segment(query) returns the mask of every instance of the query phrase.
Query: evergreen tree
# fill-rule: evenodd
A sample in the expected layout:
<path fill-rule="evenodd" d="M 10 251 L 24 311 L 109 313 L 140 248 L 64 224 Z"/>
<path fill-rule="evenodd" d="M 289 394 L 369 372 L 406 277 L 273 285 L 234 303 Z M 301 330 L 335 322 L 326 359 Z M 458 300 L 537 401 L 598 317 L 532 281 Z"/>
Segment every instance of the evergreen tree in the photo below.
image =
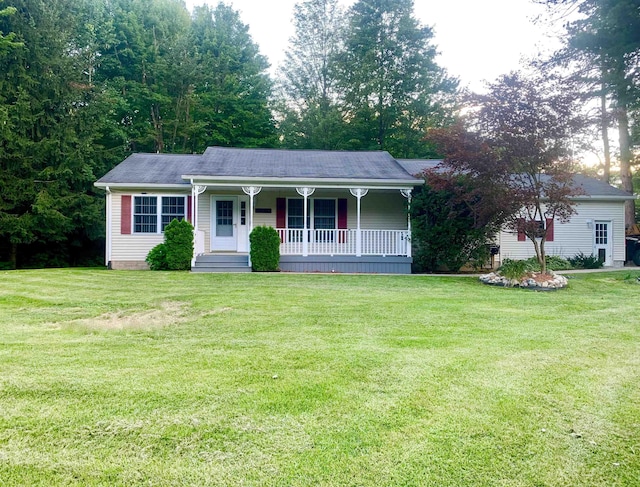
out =
<path fill-rule="evenodd" d="M 340 87 L 344 94 L 345 116 L 351 123 L 351 147 L 357 149 L 374 149 L 387 150 L 397 157 L 424 157 L 433 155 L 422 140 L 427 127 L 441 125 L 449 121 L 453 106 L 457 82 L 447 76 L 446 72 L 435 63 L 436 50 L 432 43 L 433 34 L 430 28 L 420 25 L 413 15 L 413 0 L 359 0 L 352 6 L 344 50 L 339 60 Z"/>
<path fill-rule="evenodd" d="M 283 119 L 280 125 L 284 136 L 283 145 L 292 148 L 338 149 L 343 147 L 344 141 L 345 122 L 338 104 L 340 97 L 337 87 L 336 70 L 336 60 L 342 49 L 342 36 L 344 29 L 345 17 L 336 0 L 309 0 L 295 5 L 294 10 L 295 35 L 290 41 L 290 46 L 286 53 L 286 59 L 281 69 L 281 86 L 284 97 L 283 111 Z"/>
<path fill-rule="evenodd" d="M 211 145 L 243 147 L 270 147 L 277 144 L 275 126 L 268 105 L 268 100 L 271 94 L 271 82 L 266 72 L 269 64 L 249 35 L 248 27 L 241 22 L 238 12 L 220 2 L 214 9 L 205 5 L 194 9 L 192 27 L 192 41 L 196 59 L 198 73 L 195 85 L 195 97 L 197 101 L 193 108 L 193 118 L 198 121 L 193 134 L 192 149 L 198 152 Z"/>

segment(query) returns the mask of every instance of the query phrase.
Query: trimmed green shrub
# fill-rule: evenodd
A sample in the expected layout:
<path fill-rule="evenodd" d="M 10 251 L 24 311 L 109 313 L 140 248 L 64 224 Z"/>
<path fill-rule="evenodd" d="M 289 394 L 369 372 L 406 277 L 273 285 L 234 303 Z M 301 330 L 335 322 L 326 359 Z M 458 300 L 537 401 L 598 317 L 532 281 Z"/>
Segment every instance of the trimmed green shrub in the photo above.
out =
<path fill-rule="evenodd" d="M 587 255 L 581 252 L 568 259 L 574 268 L 581 269 L 597 269 L 603 267 L 604 262 L 594 255 Z"/>
<path fill-rule="evenodd" d="M 168 270 L 167 258 L 166 243 L 161 243 L 152 248 L 145 259 L 149 266 L 151 270 Z"/>
<path fill-rule="evenodd" d="M 193 227 L 187 220 L 180 220 L 174 219 L 165 227 L 164 234 L 166 249 L 166 256 L 167 266 L 169 270 L 190 270 L 194 247 L 193 238 L 194 238 Z"/>
<path fill-rule="evenodd" d="M 525 276 L 525 274 L 534 270 L 531 265 L 529 261 L 531 259 L 524 260 L 520 260 L 504 259 L 501 266 L 499 267 L 498 272 L 505 277 L 511 280 L 519 280 Z"/>
<path fill-rule="evenodd" d="M 149 265 L 151 270 L 190 270 L 194 247 L 193 238 L 193 226 L 187 221 L 174 219 L 165 227 L 164 234 L 164 243 L 155 246 L 148 254 L 145 260 Z"/>
<path fill-rule="evenodd" d="M 561 257 L 553 255 L 547 255 L 546 258 L 547 270 L 569 270 L 574 268 L 572 264 L 567 260 Z M 541 269 L 538 261 L 535 256 L 525 260 L 529 263 L 530 270 L 539 272 Z"/>
<path fill-rule="evenodd" d="M 253 270 L 259 272 L 273 272 L 279 270 L 279 263 L 280 255 L 279 251 L 280 245 L 280 238 L 277 231 L 273 227 L 267 226 L 256 226 L 250 234 L 250 255 Z"/>

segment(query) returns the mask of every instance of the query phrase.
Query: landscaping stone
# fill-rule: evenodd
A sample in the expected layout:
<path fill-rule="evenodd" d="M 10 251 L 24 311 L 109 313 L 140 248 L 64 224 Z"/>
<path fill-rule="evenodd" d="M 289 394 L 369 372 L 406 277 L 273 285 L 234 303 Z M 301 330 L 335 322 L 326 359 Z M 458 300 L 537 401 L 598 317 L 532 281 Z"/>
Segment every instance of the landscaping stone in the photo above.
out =
<path fill-rule="evenodd" d="M 565 276 L 557 274 L 550 270 L 546 275 L 538 272 L 533 272 L 527 273 L 521 280 L 511 280 L 495 272 L 479 276 L 480 281 L 489 285 L 509 287 L 517 287 L 535 290 L 556 290 L 566 287 L 568 282 Z"/>

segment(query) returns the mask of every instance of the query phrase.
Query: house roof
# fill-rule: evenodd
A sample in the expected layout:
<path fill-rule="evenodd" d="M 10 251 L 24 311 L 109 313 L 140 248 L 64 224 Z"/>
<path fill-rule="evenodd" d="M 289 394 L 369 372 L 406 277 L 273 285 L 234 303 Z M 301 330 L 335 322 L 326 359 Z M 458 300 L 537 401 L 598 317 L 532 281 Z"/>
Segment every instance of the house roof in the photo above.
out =
<path fill-rule="evenodd" d="M 136 153 L 131 155 L 101 178 L 97 182 L 100 186 L 124 184 L 141 185 L 188 185 L 190 181 L 185 181 L 181 176 L 186 173 L 191 172 L 196 163 L 201 157 L 200 155 L 182 155 L 168 154 Z"/>
<path fill-rule="evenodd" d="M 331 151 L 309 150 L 248 149 L 211 147 L 201 155 L 136 153 L 131 155 L 96 182 L 96 186 L 149 187 L 184 187 L 190 185 L 191 180 L 220 181 L 238 185 L 246 182 L 250 184 L 272 181 L 272 185 L 304 183 L 331 184 L 367 183 L 411 187 L 422 182 L 413 176 L 438 166 L 443 160 L 427 160 L 394 159 L 389 153 L 382 151 Z M 595 178 L 577 174 L 573 180 L 585 193 L 575 198 L 634 199 L 632 195 Z"/>
<path fill-rule="evenodd" d="M 418 175 L 428 169 L 433 169 L 437 167 L 443 161 L 440 159 L 397 159 L 398 163 L 404 168 L 406 172 L 412 175 Z"/>
<path fill-rule="evenodd" d="M 576 199 L 586 198 L 625 199 L 634 199 L 633 195 L 617 188 L 599 179 L 576 173 L 573 177 L 574 184 L 582 189 L 583 194 L 576 197 Z M 437 168 L 443 161 L 440 159 L 414 160 L 410 159 L 399 159 L 398 161 L 409 174 L 418 175 L 426 170 Z"/>
<path fill-rule="evenodd" d="M 618 199 L 634 199 L 635 197 L 631 194 L 615 187 L 601 180 L 591 177 L 579 174 L 574 176 L 574 182 L 584 190 L 585 196 L 590 197 L 602 197 Z"/>
<path fill-rule="evenodd" d="M 409 187 L 413 186 L 417 181 L 413 176 L 407 173 L 399 163 L 386 152 L 378 151 L 365 152 L 263 149 L 247 149 L 210 147 L 201 155 L 141 154 L 132 154 L 95 184 L 102 187 L 109 185 L 132 186 L 152 185 L 169 186 L 190 184 L 190 179 L 210 182 L 257 183 L 269 181 L 280 183 L 314 182 L 327 183 L 368 182 L 372 184 L 386 184 Z"/>

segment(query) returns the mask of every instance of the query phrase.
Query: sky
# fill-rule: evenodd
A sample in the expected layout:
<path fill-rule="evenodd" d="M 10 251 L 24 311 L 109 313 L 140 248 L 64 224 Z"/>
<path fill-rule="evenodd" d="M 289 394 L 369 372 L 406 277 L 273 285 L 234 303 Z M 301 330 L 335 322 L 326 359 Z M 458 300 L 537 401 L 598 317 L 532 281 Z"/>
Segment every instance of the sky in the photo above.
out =
<path fill-rule="evenodd" d="M 534 25 L 533 20 L 544 11 L 544 7 L 534 4 L 532 0 L 414 0 L 415 15 L 423 25 L 432 27 L 435 35 L 433 42 L 441 53 L 436 61 L 452 75 L 459 78 L 461 86 L 476 91 L 482 91 L 486 81 L 493 81 L 500 75 L 518 69 L 522 57 L 537 57 L 540 51 L 553 46 L 553 40 L 546 33 L 545 24 Z M 284 58 L 284 53 L 294 32 L 292 21 L 293 8 L 297 0 L 226 0 L 235 10 L 239 11 L 243 22 L 248 25 L 251 36 L 260 47 L 260 52 L 268 57 L 273 75 Z M 185 0 L 188 8 L 205 3 L 215 6 L 219 0 Z M 342 5 L 349 7 L 355 0 L 341 0 Z"/>

